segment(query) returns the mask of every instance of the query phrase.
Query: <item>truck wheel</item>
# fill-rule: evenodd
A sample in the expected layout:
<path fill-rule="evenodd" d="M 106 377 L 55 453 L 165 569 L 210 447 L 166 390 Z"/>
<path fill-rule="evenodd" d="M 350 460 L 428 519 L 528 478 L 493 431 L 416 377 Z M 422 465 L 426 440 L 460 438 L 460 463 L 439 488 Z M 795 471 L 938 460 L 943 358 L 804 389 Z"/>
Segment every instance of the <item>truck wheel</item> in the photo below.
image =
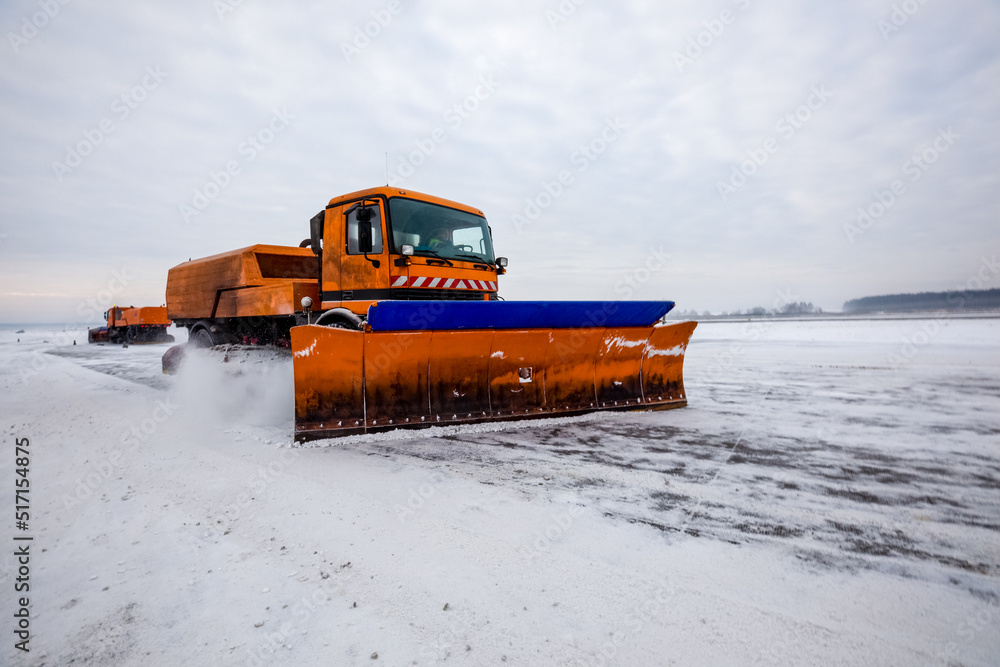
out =
<path fill-rule="evenodd" d="M 313 324 L 346 329 L 355 331 L 360 329 L 362 324 L 362 319 L 356 314 L 345 308 L 335 308 L 321 314 Z"/>
<path fill-rule="evenodd" d="M 189 343 L 196 348 L 210 348 L 215 344 L 209 331 L 203 328 L 199 328 L 193 331 L 192 331 L 189 337 Z"/>
<path fill-rule="evenodd" d="M 358 327 L 345 319 L 336 318 L 332 318 L 323 322 L 321 326 L 325 326 L 333 328 L 337 328 L 354 331 L 358 331 Z"/>

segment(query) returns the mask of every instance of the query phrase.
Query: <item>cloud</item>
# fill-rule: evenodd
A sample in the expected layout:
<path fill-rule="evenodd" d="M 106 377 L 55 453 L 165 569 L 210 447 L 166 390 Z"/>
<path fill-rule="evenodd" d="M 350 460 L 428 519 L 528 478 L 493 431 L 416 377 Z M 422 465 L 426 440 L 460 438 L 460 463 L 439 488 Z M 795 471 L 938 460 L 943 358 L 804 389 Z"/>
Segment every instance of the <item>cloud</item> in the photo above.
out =
<path fill-rule="evenodd" d="M 295 245 L 307 235 L 307 220 L 333 196 L 385 182 L 386 153 L 391 171 L 439 127 L 447 134 L 404 185 L 483 208 L 493 226 L 497 251 L 513 260 L 501 286 L 507 298 L 615 298 L 615 283 L 653 247 L 663 246 L 673 259 L 634 298 L 665 298 L 701 312 L 770 303 L 775 289 L 785 288 L 828 309 L 867 293 L 949 288 L 978 266 L 980 254 L 997 249 L 1000 92 L 994 84 L 1000 74 L 1000 8 L 986 0 L 923 4 L 885 39 L 878 22 L 892 19 L 893 3 L 851 2 L 822 5 L 747 2 L 582 4 L 553 24 L 559 2 L 483 6 L 458 3 L 384 2 L 305 5 L 294 10 L 243 1 L 220 19 L 212 2 L 154 5 L 69 2 L 15 52 L 10 43 L 0 58 L 0 116 L 6 158 L 0 166 L 0 281 L 0 318 L 62 319 L 123 267 L 136 276 L 128 301 L 161 303 L 167 269 L 181 261 L 259 242 Z M 850 243 L 843 229 L 898 177 L 905 162 L 949 126 L 962 136 L 866 233 Z M 186 222 L 179 210 L 234 160 L 240 169 L 206 208 Z M 517 228 L 514 218 L 565 170 L 574 178 L 530 225 Z M 770 138 L 779 146 L 725 202 L 718 190 Z M 114 126 L 61 181 L 54 168 L 107 120 Z M 815 86 L 826 86 L 832 95 L 789 135 L 778 124 L 806 104 Z M 0 9 L 0 25 L 16 35 L 40 6 L 19 0 Z M 471 97 L 485 75 L 500 85 L 455 127 L 447 112 Z M 267 128 L 276 109 L 294 118 L 252 157 L 240 148 Z M 599 146 L 602 128 L 617 118 L 626 128 L 581 168 L 580 147 Z M 151 67 L 166 73 L 161 84 L 136 95 Z M 10 293 L 69 295 L 16 300 Z"/>

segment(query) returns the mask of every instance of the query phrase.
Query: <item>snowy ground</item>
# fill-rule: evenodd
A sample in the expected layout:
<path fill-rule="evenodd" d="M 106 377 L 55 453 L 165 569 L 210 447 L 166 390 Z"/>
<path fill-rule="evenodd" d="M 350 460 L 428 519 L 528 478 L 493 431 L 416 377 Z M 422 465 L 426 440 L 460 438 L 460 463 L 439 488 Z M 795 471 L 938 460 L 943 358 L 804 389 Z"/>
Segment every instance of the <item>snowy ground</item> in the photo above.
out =
<path fill-rule="evenodd" d="M 398 432 L 291 446 L 292 369 L 286 359 L 244 364 L 202 363 L 171 379 L 158 373 L 163 346 L 73 346 L 52 330 L 0 331 L 0 420 L 6 452 L 0 458 L 0 480 L 13 486 L 15 437 L 31 440 L 31 653 L 13 650 L 13 548 L 0 555 L 0 663 L 23 665 L 577 665 L 1000 664 L 1000 320 L 942 320 L 710 323 L 698 328 L 685 365 L 690 407 L 662 413 L 620 413 L 504 425 Z M 13 545 L 13 492 L 0 506 Z"/>

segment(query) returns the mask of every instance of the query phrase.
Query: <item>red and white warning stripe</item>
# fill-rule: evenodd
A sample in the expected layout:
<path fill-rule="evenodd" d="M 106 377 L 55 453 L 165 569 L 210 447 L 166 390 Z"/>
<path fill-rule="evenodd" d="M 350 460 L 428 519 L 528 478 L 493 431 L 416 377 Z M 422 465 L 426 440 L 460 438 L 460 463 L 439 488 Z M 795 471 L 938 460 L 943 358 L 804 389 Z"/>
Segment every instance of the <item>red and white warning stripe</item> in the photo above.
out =
<path fill-rule="evenodd" d="M 409 276 L 391 276 L 391 287 L 400 287 L 428 288 L 447 289 L 474 289 L 486 291 L 497 291 L 497 283 L 493 281 L 486 281 L 466 279 L 452 279 L 439 277 Z"/>

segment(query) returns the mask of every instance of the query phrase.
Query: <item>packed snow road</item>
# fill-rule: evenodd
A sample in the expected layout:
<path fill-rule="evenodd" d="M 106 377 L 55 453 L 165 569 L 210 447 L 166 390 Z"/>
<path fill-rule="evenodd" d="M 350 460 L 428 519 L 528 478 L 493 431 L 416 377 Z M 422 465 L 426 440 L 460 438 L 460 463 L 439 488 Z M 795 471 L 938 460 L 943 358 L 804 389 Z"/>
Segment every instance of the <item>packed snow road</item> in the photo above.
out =
<path fill-rule="evenodd" d="M 32 438 L 36 538 L 32 653 L 3 652 L 21 664 L 439 664 L 945 664 L 990 665 L 1000 656 L 1000 320 L 940 320 L 705 323 L 695 333 L 685 368 L 689 408 L 659 413 L 606 413 L 581 417 L 358 436 L 291 446 L 291 374 L 288 360 L 189 366 L 175 379 L 159 375 L 160 346 L 70 346 L 49 331 L 0 332 L 3 425 L 7 439 Z M 0 584 L 9 591 L 14 564 L 0 559 Z M 10 480 L 14 459 L 5 457 L 0 467 Z"/>

